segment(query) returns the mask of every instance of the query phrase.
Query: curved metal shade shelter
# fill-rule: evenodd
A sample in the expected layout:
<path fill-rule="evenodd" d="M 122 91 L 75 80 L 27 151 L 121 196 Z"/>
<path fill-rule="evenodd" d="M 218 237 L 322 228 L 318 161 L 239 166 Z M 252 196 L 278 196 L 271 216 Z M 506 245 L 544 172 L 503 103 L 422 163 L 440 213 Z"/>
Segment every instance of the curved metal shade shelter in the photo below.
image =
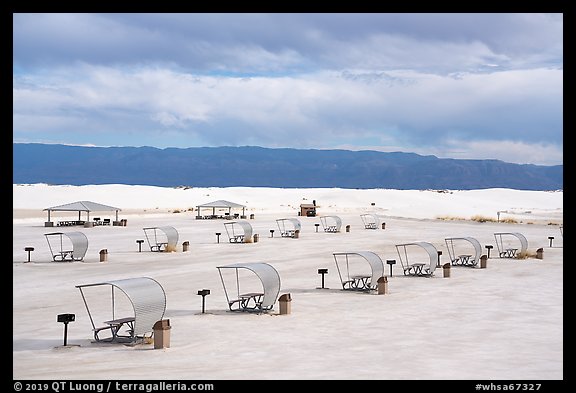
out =
<path fill-rule="evenodd" d="M 45 234 L 52 256 L 54 261 L 82 261 L 88 249 L 88 240 L 85 234 L 81 232 L 54 232 Z"/>
<path fill-rule="evenodd" d="M 153 325 L 164 317 L 166 306 L 166 296 L 163 287 L 154 279 L 147 277 L 132 278 L 100 282 L 96 283 L 79 285 L 76 286 L 80 291 L 93 328 L 95 341 L 121 341 L 121 339 L 128 339 L 132 341 L 153 332 Z M 102 322 L 104 326 L 97 327 L 94 322 L 93 314 L 90 310 L 84 290 L 90 287 L 107 286 L 111 287 L 110 297 L 111 303 L 111 313 L 101 318 L 110 320 Z M 117 305 L 121 301 L 117 297 L 118 290 L 125 295 L 131 305 L 132 312 L 122 311 L 126 313 L 118 317 L 117 312 Z M 110 331 L 111 337 L 101 339 L 98 334 L 103 331 Z M 128 331 L 123 334 L 120 330 L 124 326 L 129 327 Z M 93 299 L 102 300 L 102 296 L 98 296 Z"/>
<path fill-rule="evenodd" d="M 333 253 L 334 258 L 342 285 L 344 290 L 371 290 L 377 288 L 377 280 L 384 275 L 384 266 L 383 262 L 379 256 L 373 252 L 369 251 L 359 251 L 357 252 L 341 252 Z M 370 268 L 370 273 L 368 273 L 367 266 L 363 263 L 356 263 L 361 260 L 367 261 Z"/>
<path fill-rule="evenodd" d="M 367 213 L 365 214 L 361 214 L 360 216 L 363 222 L 365 229 L 378 229 L 381 223 L 381 221 L 380 217 L 376 214 L 371 213 Z"/>
<path fill-rule="evenodd" d="M 301 231 L 301 224 L 299 220 L 295 218 L 285 218 L 283 219 L 277 219 L 276 221 L 280 232 L 282 237 L 295 237 L 295 230 Z"/>
<path fill-rule="evenodd" d="M 219 272 L 229 307 L 231 311 L 267 311 L 272 309 L 278 297 L 280 289 L 280 277 L 276 269 L 268 263 L 256 262 L 251 263 L 239 263 L 216 267 Z M 246 277 L 240 277 L 240 270 L 248 270 L 254 273 L 259 279 L 261 285 L 256 285 Z M 224 279 L 223 270 L 233 270 L 233 278 L 229 275 Z"/>
<path fill-rule="evenodd" d="M 336 216 L 321 216 L 320 218 L 324 231 L 327 232 L 331 233 L 340 232 L 341 227 L 342 225 L 342 221 L 340 217 Z"/>
<path fill-rule="evenodd" d="M 494 235 L 497 246 L 499 253 L 499 258 L 513 258 L 520 254 L 525 254 L 527 250 L 528 246 L 528 242 L 524 235 L 520 233 L 514 232 L 498 232 L 493 234 Z M 520 243 L 520 249 L 517 248 L 517 241 L 521 242 Z"/>
<path fill-rule="evenodd" d="M 448 251 L 451 264 L 455 266 L 467 266 L 472 267 L 477 266 L 481 256 L 482 248 L 478 240 L 472 237 L 447 237 L 445 240 Z M 473 249 L 473 253 L 464 253 L 470 250 L 470 244 Z"/>
<path fill-rule="evenodd" d="M 247 221 L 233 221 L 224 223 L 225 228 L 228 235 L 229 241 L 231 243 L 244 243 L 251 240 L 253 232 L 251 224 Z"/>
<path fill-rule="evenodd" d="M 428 242 L 421 242 L 404 243 L 395 245 L 404 271 L 404 275 L 425 276 L 431 276 L 436 268 L 438 255 L 437 250 L 434 245 Z M 424 260 L 419 260 L 416 258 L 424 258 Z M 419 262 L 414 262 L 415 258 Z"/>
<path fill-rule="evenodd" d="M 160 252 L 168 250 L 175 250 L 177 245 L 179 236 L 178 231 L 174 227 L 170 226 L 164 226 L 160 227 L 151 227 L 143 228 L 146 237 L 151 251 L 156 252 Z"/>

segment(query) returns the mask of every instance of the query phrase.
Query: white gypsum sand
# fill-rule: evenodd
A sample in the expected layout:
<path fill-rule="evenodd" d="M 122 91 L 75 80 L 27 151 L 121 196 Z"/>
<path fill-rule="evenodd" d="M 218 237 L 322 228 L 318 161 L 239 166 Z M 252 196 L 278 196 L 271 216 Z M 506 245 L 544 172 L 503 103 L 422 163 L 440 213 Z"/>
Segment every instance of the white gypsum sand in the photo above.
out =
<path fill-rule="evenodd" d="M 455 191 L 236 188 L 171 188 L 117 185 L 57 186 L 37 185 L 13 185 L 13 379 L 364 379 L 493 379 L 516 380 L 563 379 L 563 237 L 559 227 L 563 222 L 563 193 L 501 189 Z M 153 344 L 126 345 L 93 343 L 91 323 L 76 285 L 134 277 L 153 277 L 163 286 L 168 301 L 164 318 L 170 320 L 170 348 L 154 350 Z M 278 302 L 269 314 L 230 313 L 216 266 L 238 262 L 268 262 L 278 270 L 281 280 L 280 294 L 291 293 L 291 314 L 280 316 Z M 441 263 L 449 262 L 445 237 L 468 236 L 476 238 L 482 246 L 494 245 L 486 269 L 451 267 L 451 278 L 444 278 L 440 267 L 431 278 L 403 276 L 395 244 L 416 241 L 430 242 L 442 251 Z M 332 253 L 363 250 L 375 252 L 382 260 L 397 259 L 386 295 L 343 291 Z M 43 208 L 84 200 L 120 207 L 119 218 L 127 220 L 127 226 L 69 227 L 46 228 L 47 213 Z M 223 220 L 195 220 L 197 205 L 221 199 L 246 205 L 246 214 L 260 240 L 254 244 L 229 244 Z M 57 231 L 82 231 L 90 244 L 83 262 L 54 262 L 44 234 Z M 175 252 L 151 253 L 145 242 L 140 253 L 136 240 L 145 239 L 143 227 L 172 226 L 179 231 L 178 247 Z M 494 232 L 520 232 L 528 239 L 528 259 L 498 259 Z M 299 204 L 317 202 L 319 215 L 338 215 L 344 224 L 340 233 L 315 232 L 319 217 L 298 217 Z M 303 224 L 299 239 L 281 238 L 275 219 L 297 217 Z M 382 215 L 386 229 L 365 230 L 360 216 L 363 212 Z M 61 313 L 74 313 L 77 319 L 68 325 L 68 347 L 63 347 L 63 325 L 55 320 Z M 77 213 L 52 212 L 52 220 L 76 219 Z M 206 288 L 212 292 L 206 298 L 206 314 L 201 313 L 202 299 L 196 291 Z M 328 268 L 323 291 L 318 268 Z M 99 262 L 99 250 L 108 249 L 107 262 Z M 114 213 L 104 212 L 95 216 L 114 219 Z M 543 248 L 543 260 L 533 257 L 538 249 Z M 30 264 L 24 247 L 33 247 Z M 189 251 L 183 252 L 182 242 L 189 241 Z M 215 232 L 222 233 L 218 244 Z M 103 299 L 102 308 L 110 305 Z"/>

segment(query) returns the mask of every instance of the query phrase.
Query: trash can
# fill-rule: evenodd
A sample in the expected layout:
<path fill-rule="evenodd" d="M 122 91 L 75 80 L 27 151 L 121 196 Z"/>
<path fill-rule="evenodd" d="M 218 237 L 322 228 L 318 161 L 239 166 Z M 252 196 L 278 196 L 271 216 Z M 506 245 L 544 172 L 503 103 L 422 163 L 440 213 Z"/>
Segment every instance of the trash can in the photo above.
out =
<path fill-rule="evenodd" d="M 50 221 L 48 221 L 44 223 L 44 226 L 47 227 L 52 227 L 54 226 L 54 222 Z"/>
<path fill-rule="evenodd" d="M 386 223 L 382 223 L 382 229 L 385 229 Z"/>
<path fill-rule="evenodd" d="M 299 238 L 299 236 L 300 230 L 298 229 L 297 230 L 296 229 L 294 233 L 294 237 L 295 239 Z"/>
<path fill-rule="evenodd" d="M 254 214 L 250 214 L 250 219 L 254 219 Z"/>
<path fill-rule="evenodd" d="M 121 219 L 121 226 L 127 226 L 127 219 Z"/>
<path fill-rule="evenodd" d="M 258 242 L 259 238 L 259 234 L 254 234 L 253 237 L 253 241 L 254 243 Z"/>
<path fill-rule="evenodd" d="M 384 294 L 388 293 L 388 284 L 387 277 L 383 276 L 377 280 L 377 285 L 378 295 Z"/>
<path fill-rule="evenodd" d="M 171 327 L 169 318 L 164 320 L 160 320 L 156 322 L 153 326 L 154 345 L 154 349 L 170 348 L 170 331 Z"/>
<path fill-rule="evenodd" d="M 443 277 L 445 278 L 449 278 L 450 276 L 450 267 L 451 269 L 450 263 L 447 263 L 443 265 Z"/>
<path fill-rule="evenodd" d="M 286 293 L 288 294 L 284 294 L 279 297 L 280 311 L 280 315 L 284 315 L 292 313 L 291 312 L 291 297 L 290 293 Z"/>
<path fill-rule="evenodd" d="M 183 252 L 187 252 L 189 249 L 189 241 L 185 241 L 182 243 L 183 251 Z"/>
<path fill-rule="evenodd" d="M 346 228 L 346 232 L 350 232 L 350 225 L 346 225 L 345 230 Z"/>
<path fill-rule="evenodd" d="M 537 248 L 536 254 L 536 258 L 539 259 L 543 259 L 543 250 L 544 252 L 543 248 L 539 248 L 538 250 Z"/>
<path fill-rule="evenodd" d="M 107 257 L 108 253 L 107 249 L 103 249 L 99 251 L 100 258 L 100 262 L 105 262 L 107 261 Z"/>
<path fill-rule="evenodd" d="M 487 266 L 487 255 L 482 255 L 480 259 L 480 268 L 486 268 Z"/>
<path fill-rule="evenodd" d="M 84 228 L 92 228 L 94 224 L 92 224 L 94 223 L 90 221 L 86 221 L 84 224 Z"/>

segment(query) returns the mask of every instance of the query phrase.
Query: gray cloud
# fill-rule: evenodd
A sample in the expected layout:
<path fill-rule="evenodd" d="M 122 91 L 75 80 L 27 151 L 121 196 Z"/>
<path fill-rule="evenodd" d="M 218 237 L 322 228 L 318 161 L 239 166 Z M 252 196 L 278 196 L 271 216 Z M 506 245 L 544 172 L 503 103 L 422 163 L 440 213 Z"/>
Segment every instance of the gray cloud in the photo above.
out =
<path fill-rule="evenodd" d="M 525 14 L 14 14 L 13 140 L 104 145 L 148 145 L 162 147 L 249 145 L 281 147 L 370 149 L 388 151 L 407 151 L 456 158 L 497 158 L 505 161 L 553 164 L 562 163 L 563 115 L 563 15 Z"/>
<path fill-rule="evenodd" d="M 426 69 L 440 72 L 471 71 L 487 62 L 515 68 L 537 65 L 558 65 L 562 63 L 562 36 L 563 20 L 561 15 L 521 14 L 222 14 L 14 14 L 14 63 L 23 68 L 45 64 L 67 64 L 78 61 L 106 65 L 169 64 L 191 72 L 225 71 L 243 73 L 256 73 L 268 71 L 291 72 L 313 67 L 334 69 L 367 67 L 379 69 L 396 68 Z"/>

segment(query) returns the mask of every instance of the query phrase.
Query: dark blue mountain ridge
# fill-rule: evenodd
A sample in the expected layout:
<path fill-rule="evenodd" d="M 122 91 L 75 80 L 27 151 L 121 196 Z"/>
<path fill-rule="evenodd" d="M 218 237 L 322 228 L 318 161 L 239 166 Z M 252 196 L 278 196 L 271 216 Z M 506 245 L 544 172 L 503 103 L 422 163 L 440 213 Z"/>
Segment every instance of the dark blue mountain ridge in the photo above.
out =
<path fill-rule="evenodd" d="M 173 187 L 179 186 L 202 187 L 231 187 L 235 186 L 284 188 L 437 189 L 468 190 L 472 189 L 505 188 L 524 190 L 563 190 L 563 165 L 547 166 L 508 163 L 498 160 L 441 159 L 434 156 L 424 156 L 413 153 L 395 152 L 270 148 L 252 146 L 230 147 L 159 148 L 149 147 L 91 147 L 29 143 L 13 143 L 13 184 L 25 184 L 44 183 L 58 185 L 119 184 Z"/>

